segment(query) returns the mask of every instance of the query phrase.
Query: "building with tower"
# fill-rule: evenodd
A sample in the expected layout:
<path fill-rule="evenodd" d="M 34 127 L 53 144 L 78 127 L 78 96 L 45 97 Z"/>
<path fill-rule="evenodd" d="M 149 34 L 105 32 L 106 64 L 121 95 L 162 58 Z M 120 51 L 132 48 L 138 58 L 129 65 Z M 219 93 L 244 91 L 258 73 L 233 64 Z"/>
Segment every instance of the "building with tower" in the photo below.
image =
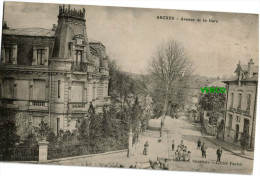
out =
<path fill-rule="evenodd" d="M 46 122 L 56 134 L 61 130 L 71 130 L 75 129 L 77 120 L 84 119 L 91 103 L 99 111 L 104 105 L 108 105 L 110 101 L 108 94 L 109 73 L 108 66 L 108 59 L 105 46 L 100 42 L 88 40 L 86 27 L 85 8 L 78 10 L 63 6 L 59 6 L 58 21 L 58 25 L 54 25 L 52 30 L 40 28 L 29 28 L 9 29 L 6 24 L 3 27 L 1 54 L 0 77 L 0 96 L 1 100 L 18 107 L 20 111 L 28 113 L 28 120 L 33 126 L 37 126 L 42 120 Z"/>

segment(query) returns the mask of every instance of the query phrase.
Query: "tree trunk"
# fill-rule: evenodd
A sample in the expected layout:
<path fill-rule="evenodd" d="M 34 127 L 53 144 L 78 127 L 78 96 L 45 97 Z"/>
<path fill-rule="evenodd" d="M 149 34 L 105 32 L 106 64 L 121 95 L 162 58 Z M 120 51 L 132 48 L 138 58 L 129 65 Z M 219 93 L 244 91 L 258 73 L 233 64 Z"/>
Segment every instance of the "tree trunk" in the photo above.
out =
<path fill-rule="evenodd" d="M 166 114 L 168 104 L 167 100 L 168 102 L 167 98 L 165 98 L 164 107 L 163 106 L 163 111 L 161 119 L 161 126 L 160 133 L 160 137 L 163 137 L 164 133 L 165 122 Z"/>

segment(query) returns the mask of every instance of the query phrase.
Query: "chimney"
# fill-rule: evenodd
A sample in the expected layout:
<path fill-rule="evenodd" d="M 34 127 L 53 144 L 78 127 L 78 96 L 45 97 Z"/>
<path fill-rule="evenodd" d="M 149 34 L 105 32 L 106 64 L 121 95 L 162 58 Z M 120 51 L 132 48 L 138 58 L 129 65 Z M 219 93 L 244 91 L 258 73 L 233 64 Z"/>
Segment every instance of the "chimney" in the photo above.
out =
<path fill-rule="evenodd" d="M 253 59 L 250 59 L 249 63 L 248 61 L 248 69 L 247 78 L 249 78 L 253 76 L 253 69 L 252 71 L 254 64 Z"/>
<path fill-rule="evenodd" d="M 3 27 L 1 28 L 5 29 L 9 29 L 8 24 L 7 26 L 7 21 L 4 21 L 3 23 Z"/>
<path fill-rule="evenodd" d="M 236 74 L 239 81 L 240 79 L 240 71 L 239 73 L 236 69 Z M 238 64 L 237 63 L 237 68 L 239 68 L 241 63 L 240 64 L 240 60 Z"/>
<path fill-rule="evenodd" d="M 51 30 L 54 31 L 56 31 L 57 27 L 56 24 L 53 24 L 53 26 Z"/>

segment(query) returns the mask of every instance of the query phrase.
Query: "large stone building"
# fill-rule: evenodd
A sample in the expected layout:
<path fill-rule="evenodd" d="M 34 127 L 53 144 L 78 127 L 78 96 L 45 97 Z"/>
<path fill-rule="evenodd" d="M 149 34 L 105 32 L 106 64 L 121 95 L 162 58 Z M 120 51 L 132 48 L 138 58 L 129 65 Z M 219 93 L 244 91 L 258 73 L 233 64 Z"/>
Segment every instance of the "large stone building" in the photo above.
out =
<path fill-rule="evenodd" d="M 44 119 L 57 135 L 59 129 L 68 130 L 74 130 L 77 120 L 85 117 L 91 103 L 96 107 L 101 107 L 106 104 L 109 104 L 108 87 L 109 77 L 108 62 L 108 58 L 105 47 L 101 42 L 91 41 L 88 40 L 86 28 L 85 9 L 77 10 L 63 6 L 59 6 L 58 25 L 54 25 L 52 30 L 37 28 L 10 29 L 4 23 L 2 38 L 0 76 L 0 94 L 1 100 L 5 100 L 11 104 L 18 105 L 20 110 L 28 113 L 30 123 L 36 126 Z"/>
<path fill-rule="evenodd" d="M 239 144 L 239 141 L 243 132 L 249 133 L 250 139 L 250 147 L 253 148 L 254 146 L 255 129 L 256 119 L 257 95 L 258 81 L 258 66 L 255 66 L 252 58 L 248 63 L 248 65 L 241 65 L 240 61 L 235 71 L 236 77 L 232 79 L 225 81 L 227 88 L 227 107 L 225 125 L 225 131 L 224 140 Z"/>

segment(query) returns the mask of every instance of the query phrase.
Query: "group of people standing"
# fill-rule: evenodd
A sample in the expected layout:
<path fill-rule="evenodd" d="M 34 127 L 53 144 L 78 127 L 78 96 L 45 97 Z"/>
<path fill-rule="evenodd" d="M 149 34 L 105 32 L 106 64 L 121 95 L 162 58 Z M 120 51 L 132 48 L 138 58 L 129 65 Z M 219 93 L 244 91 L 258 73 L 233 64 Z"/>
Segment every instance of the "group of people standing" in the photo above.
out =
<path fill-rule="evenodd" d="M 197 150 L 201 150 L 202 154 L 202 158 L 205 158 L 206 160 L 207 153 L 206 155 L 207 149 L 207 148 L 206 144 L 199 139 L 197 142 Z M 218 164 L 221 160 L 221 157 L 223 152 L 221 147 L 220 145 L 216 152 L 217 156 L 217 162 Z"/>
<path fill-rule="evenodd" d="M 180 161 L 180 160 L 189 161 L 190 161 L 191 153 L 191 152 L 187 150 L 187 146 L 185 146 L 183 140 L 181 140 L 181 144 L 177 146 L 177 148 L 175 152 L 176 159 Z M 197 150 L 201 150 L 202 158 L 207 158 L 207 148 L 206 144 L 199 139 L 197 142 Z M 223 152 L 221 146 L 217 149 L 216 153 L 217 155 L 217 162 L 218 164 L 221 160 L 221 157 Z M 149 154 L 148 153 L 149 144 L 147 140 L 146 143 L 145 142 L 144 147 L 143 154 L 145 155 Z M 175 147 L 175 142 L 176 141 L 172 140 L 172 151 L 174 151 Z"/>
<path fill-rule="evenodd" d="M 184 161 L 190 161 L 190 158 L 191 152 L 187 150 L 187 146 L 185 146 L 183 140 L 181 140 L 181 144 L 177 146 L 177 150 L 175 152 L 175 159 L 179 161 L 183 160 Z M 172 144 L 172 151 L 174 151 L 175 146 L 175 142 L 173 139 Z"/>

